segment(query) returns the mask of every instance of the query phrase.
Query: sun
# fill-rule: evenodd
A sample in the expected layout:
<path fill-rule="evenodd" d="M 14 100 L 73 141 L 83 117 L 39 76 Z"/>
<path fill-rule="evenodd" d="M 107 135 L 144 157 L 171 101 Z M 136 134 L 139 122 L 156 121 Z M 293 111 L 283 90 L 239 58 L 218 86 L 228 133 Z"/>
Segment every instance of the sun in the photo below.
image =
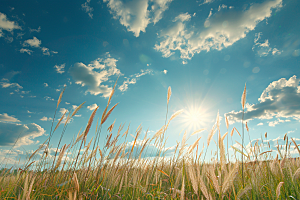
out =
<path fill-rule="evenodd" d="M 205 109 L 202 107 L 194 105 L 191 105 L 186 108 L 188 109 L 184 109 L 184 111 L 182 115 L 182 122 L 185 127 L 186 127 L 188 132 L 193 131 L 195 131 L 207 125 L 208 119 L 208 114 L 207 114 Z"/>

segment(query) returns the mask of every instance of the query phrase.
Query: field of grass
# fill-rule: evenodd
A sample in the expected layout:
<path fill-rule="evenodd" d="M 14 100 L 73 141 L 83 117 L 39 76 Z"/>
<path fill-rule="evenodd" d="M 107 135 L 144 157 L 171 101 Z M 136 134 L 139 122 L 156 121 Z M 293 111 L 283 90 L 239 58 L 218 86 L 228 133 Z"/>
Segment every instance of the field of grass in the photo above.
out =
<path fill-rule="evenodd" d="M 128 149 L 127 139 L 129 127 L 125 129 L 122 125 L 117 129 L 113 123 L 109 128 L 105 147 L 98 147 L 102 126 L 118 104 L 109 106 L 114 89 L 101 118 L 97 123 L 95 135 L 89 143 L 86 139 L 98 108 L 94 110 L 84 131 L 78 134 L 70 144 L 57 144 L 57 150 L 54 156 L 49 154 L 49 145 L 54 132 L 63 120 L 64 114 L 50 133 L 49 137 L 27 160 L 23 167 L 16 169 L 9 169 L 3 168 L 0 172 L 0 199 L 75 199 L 187 199 L 300 199 L 300 159 L 290 157 L 291 145 L 295 146 L 300 156 L 300 149 L 293 138 L 283 137 L 287 145 L 279 147 L 276 158 L 271 157 L 272 150 L 263 148 L 257 142 L 250 148 L 246 148 L 244 144 L 244 126 L 247 133 L 248 126 L 242 122 L 243 128 L 241 134 L 234 127 L 230 133 L 221 134 L 219 127 L 220 123 L 218 115 L 215 124 L 210 131 L 205 149 L 199 148 L 199 139 L 189 146 L 186 143 L 188 134 L 183 135 L 182 141 L 177 144 L 174 155 L 170 157 L 164 157 L 166 139 L 165 134 L 170 122 L 179 115 L 181 111 L 174 113 L 169 120 L 166 116 L 165 125 L 152 137 L 146 137 L 139 139 L 143 127 L 137 127 L 135 138 L 131 149 Z M 233 147 L 235 152 L 229 163 L 229 154 L 225 144 L 235 131 L 240 135 L 242 143 L 238 143 L 240 148 Z M 216 156 L 208 163 L 204 163 L 208 148 L 214 134 L 218 135 Z M 156 146 L 155 158 L 143 158 L 142 153 L 147 151 L 150 144 Z M 80 104 L 73 113 L 67 115 L 60 141 L 63 137 L 69 120 L 76 114 L 83 104 Z M 246 86 L 241 101 L 243 110 L 246 99 Z M 167 115 L 168 113 L 168 106 L 171 94 L 171 88 L 169 88 L 167 98 Z M 62 91 L 57 104 L 57 109 L 61 101 L 64 91 Z M 228 120 L 225 118 L 227 129 L 229 128 Z M 283 155 L 280 148 L 286 149 Z"/>

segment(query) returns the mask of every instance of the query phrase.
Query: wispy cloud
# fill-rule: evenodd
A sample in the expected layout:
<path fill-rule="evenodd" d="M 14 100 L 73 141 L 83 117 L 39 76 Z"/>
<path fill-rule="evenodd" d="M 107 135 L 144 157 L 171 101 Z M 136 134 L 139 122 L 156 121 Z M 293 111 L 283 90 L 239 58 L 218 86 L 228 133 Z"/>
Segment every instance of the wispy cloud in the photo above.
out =
<path fill-rule="evenodd" d="M 24 88 L 17 83 L 10 83 L 8 79 L 2 79 L 2 83 L 1 81 L 0 84 L 2 87 L 3 88 L 11 88 L 15 87 L 19 89 L 23 89 Z"/>
<path fill-rule="evenodd" d="M 120 23 L 127 28 L 128 31 L 133 32 L 136 37 L 139 37 L 140 32 L 145 32 L 147 27 L 149 23 L 153 22 L 155 24 L 162 18 L 163 12 L 168 9 L 169 5 L 172 0 L 151 0 L 153 1 L 145 0 L 133 0 L 128 2 L 119 0 L 104 0 L 107 4 L 111 11 L 115 19 L 119 19 Z M 150 8 L 150 10 L 147 9 Z"/>
<path fill-rule="evenodd" d="M 267 39 L 262 43 L 260 42 L 262 33 L 260 32 L 255 34 L 256 36 L 255 40 L 254 41 L 255 44 L 253 45 L 252 50 L 256 52 L 258 56 L 263 57 L 270 55 L 269 54 L 275 55 L 279 55 L 283 52 L 281 51 L 280 51 L 276 48 L 271 48 L 268 40 Z"/>
<path fill-rule="evenodd" d="M 26 54 L 30 55 L 34 52 L 33 51 L 29 49 L 22 48 L 18 51 L 20 51 L 20 53 L 28 53 Z"/>
<path fill-rule="evenodd" d="M 61 74 L 65 72 L 64 70 L 65 66 L 65 64 L 62 64 L 60 65 L 55 65 L 54 67 L 58 74 L 59 73 Z"/>
<path fill-rule="evenodd" d="M 188 21 L 186 20 L 174 20 L 171 26 L 161 31 L 159 35 L 161 41 L 155 45 L 155 50 L 162 52 L 163 57 L 169 57 L 175 53 L 175 51 L 179 51 L 182 59 L 187 60 L 191 59 L 196 53 L 200 53 L 202 51 L 221 50 L 230 46 L 241 39 L 246 37 L 246 34 L 250 31 L 254 30 L 258 23 L 270 17 L 271 17 L 272 9 L 282 7 L 282 0 L 274 0 L 272 1 L 268 1 L 258 4 L 259 3 L 254 4 L 247 10 L 237 10 L 232 7 L 228 7 L 225 5 L 220 6 L 217 12 L 214 15 L 211 11 L 203 26 L 192 26 L 187 29 Z M 185 19 L 189 19 L 187 15 Z"/>
<path fill-rule="evenodd" d="M 90 1 L 92 0 L 88 0 L 83 4 L 81 5 L 82 9 L 87 13 L 88 13 L 89 16 L 92 20 L 93 18 L 93 13 L 92 13 L 94 9 L 90 6 Z"/>
<path fill-rule="evenodd" d="M 112 91 L 112 87 L 107 86 L 109 85 L 105 85 L 102 83 L 109 81 L 112 75 L 122 75 L 119 69 L 117 68 L 116 63 L 118 60 L 111 57 L 109 53 L 105 53 L 105 58 L 99 58 L 91 62 L 90 64 L 86 65 L 82 63 L 75 63 L 74 66 L 69 69 L 69 72 L 74 80 L 76 84 L 78 84 L 82 86 L 87 86 L 88 88 L 87 92 L 91 94 L 96 95 L 102 94 L 103 97 L 108 97 Z"/>
<path fill-rule="evenodd" d="M 288 79 L 282 78 L 269 84 L 269 85 L 262 93 L 259 99 L 258 98 L 259 103 L 255 104 L 246 104 L 246 110 L 244 116 L 244 120 L 251 120 L 255 118 L 262 119 L 273 119 L 275 116 L 276 120 L 274 121 L 268 121 L 269 126 L 274 126 L 280 123 L 288 122 L 290 118 L 300 121 L 300 90 L 299 79 L 294 75 Z M 231 123 L 238 121 L 242 119 L 242 111 L 232 111 L 226 114 Z"/>
<path fill-rule="evenodd" d="M 0 121 L 5 122 L 20 122 L 18 119 L 13 116 L 10 116 L 6 113 L 2 113 L 4 114 L 0 114 Z"/>
<path fill-rule="evenodd" d="M 151 74 L 152 72 L 153 71 L 149 69 L 143 70 L 143 69 L 139 72 L 141 73 L 137 73 L 129 76 L 131 77 L 129 78 L 125 77 L 126 80 L 124 80 L 122 85 L 121 86 L 120 85 L 118 89 L 123 92 L 127 90 L 128 89 L 128 85 L 131 84 L 136 84 L 137 78 L 138 78 L 147 74 Z"/>

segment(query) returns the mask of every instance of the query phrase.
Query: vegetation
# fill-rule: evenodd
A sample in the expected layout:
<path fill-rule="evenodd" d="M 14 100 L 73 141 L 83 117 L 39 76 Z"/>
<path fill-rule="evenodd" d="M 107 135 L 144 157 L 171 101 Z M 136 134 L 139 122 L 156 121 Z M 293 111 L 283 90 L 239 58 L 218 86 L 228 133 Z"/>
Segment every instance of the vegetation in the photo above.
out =
<path fill-rule="evenodd" d="M 70 144 L 60 147 L 60 142 L 66 130 L 68 122 L 76 114 L 83 104 L 77 107 L 73 113 L 65 118 L 65 113 L 58 122 L 53 131 L 50 132 L 49 137 L 28 159 L 24 166 L 17 170 L 3 168 L 0 172 L 0 199 L 67 199 L 71 200 L 80 199 L 300 199 L 300 159 L 291 159 L 290 153 L 291 145 L 300 153 L 298 146 L 292 137 L 290 142 L 286 134 L 283 140 L 286 142 L 284 154 L 278 145 L 276 158 L 271 158 L 272 150 L 258 145 L 258 141 L 249 147 L 244 145 L 244 131 L 240 134 L 234 126 L 231 132 L 221 135 L 219 115 L 217 117 L 216 122 L 209 133 L 205 153 L 199 149 L 199 139 L 189 146 L 186 143 L 188 133 L 184 133 L 181 143 L 177 143 L 174 155 L 170 157 L 164 156 L 167 150 L 165 146 L 166 142 L 165 134 L 170 122 L 183 111 L 178 111 L 168 119 L 168 106 L 171 95 L 171 88 L 168 89 L 167 102 L 167 112 L 165 124 L 153 137 L 147 138 L 147 132 L 143 139 L 139 139 L 143 127 L 137 127 L 133 143 L 129 143 L 127 139 L 129 127 L 124 131 L 122 123 L 114 135 L 115 128 L 114 123 L 109 127 L 105 147 L 99 148 L 99 140 L 102 126 L 117 105 L 113 106 L 109 109 L 112 96 L 115 90 L 115 86 L 100 120 L 97 123 L 95 135 L 88 143 L 86 139 L 98 108 L 93 111 L 84 132 L 80 131 Z M 59 143 L 53 156 L 51 155 L 49 145 L 54 132 L 64 120 L 66 119 Z M 215 133 L 218 134 L 216 158 L 209 163 L 204 162 L 208 147 Z M 240 136 L 243 144 L 231 145 L 234 150 L 234 159 L 229 160 L 228 141 L 229 135 L 231 138 L 235 130 Z M 151 158 L 144 158 L 143 153 L 149 151 L 150 146 L 157 148 L 156 156 Z M 242 105 L 243 111 L 246 101 L 246 85 L 242 97 Z M 57 104 L 56 111 L 60 103 L 64 91 L 62 91 Z M 249 132 L 247 123 L 242 122 L 242 126 Z M 224 144 L 224 140 L 227 136 L 227 152 Z M 229 124 L 226 116 L 225 121 L 228 130 Z M 192 134 L 196 134 L 203 130 L 198 130 Z M 121 143 L 120 140 L 126 141 Z"/>

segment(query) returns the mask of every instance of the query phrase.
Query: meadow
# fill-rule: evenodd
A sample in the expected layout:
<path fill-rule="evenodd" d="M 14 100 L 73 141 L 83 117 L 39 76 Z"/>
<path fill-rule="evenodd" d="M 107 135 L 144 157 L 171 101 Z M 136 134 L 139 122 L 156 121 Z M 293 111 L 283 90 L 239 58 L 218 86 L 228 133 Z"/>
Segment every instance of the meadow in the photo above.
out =
<path fill-rule="evenodd" d="M 244 139 L 249 130 L 247 123 L 241 122 L 243 127 L 240 132 L 234 127 L 230 127 L 226 116 L 225 121 L 227 133 L 221 133 L 219 115 L 209 133 L 205 149 L 199 146 L 200 137 L 190 145 L 186 144 L 188 137 L 187 132 L 183 133 L 182 141 L 177 143 L 173 156 L 165 157 L 166 147 L 166 133 L 169 123 L 183 112 L 178 110 L 168 119 L 168 107 L 171 95 L 171 87 L 168 88 L 166 110 L 166 119 L 163 126 L 151 137 L 145 136 L 141 139 L 142 127 L 137 127 L 134 141 L 129 142 L 129 126 L 125 128 L 122 124 L 118 127 L 113 123 L 108 128 L 104 147 L 99 147 L 99 140 L 103 125 L 118 104 L 110 106 L 111 99 L 115 90 L 115 86 L 100 120 L 97 122 L 95 134 L 90 141 L 85 141 L 92 125 L 99 106 L 94 110 L 90 117 L 85 130 L 79 132 L 73 139 L 70 144 L 60 144 L 66 131 L 68 123 L 73 116 L 81 109 L 84 103 L 77 107 L 72 114 L 64 115 L 59 119 L 57 124 L 52 126 L 48 139 L 36 150 L 29 156 L 25 164 L 19 168 L 5 168 L 1 163 L 0 180 L 0 199 L 66 199 L 70 200 L 83 199 L 191 199 L 300 199 L 300 159 L 291 157 L 290 151 L 296 149 L 300 155 L 299 146 L 294 139 L 284 135 L 285 146 L 277 146 L 277 157 L 271 157 L 272 149 L 259 145 L 258 141 L 249 147 L 245 146 Z M 55 150 L 55 154 L 51 156 L 49 145 L 53 135 L 59 126 L 63 126 L 63 130 L 60 135 L 60 139 Z M 205 162 L 208 147 L 213 144 L 212 137 L 217 134 L 216 149 L 210 162 Z M 229 156 L 228 142 L 234 133 L 239 135 L 241 141 L 230 147 L 234 149 L 234 154 Z M 153 153 L 155 157 L 145 158 L 143 153 L 147 152 L 151 146 L 158 151 Z M 59 96 L 53 121 L 54 123 L 56 112 L 63 97 L 64 89 Z M 246 85 L 241 100 L 243 112 L 246 100 Z M 263 144 L 267 137 L 267 132 L 261 139 Z M 195 131 L 192 135 L 199 134 L 203 129 Z M 229 159 L 232 155 L 234 159 Z"/>

